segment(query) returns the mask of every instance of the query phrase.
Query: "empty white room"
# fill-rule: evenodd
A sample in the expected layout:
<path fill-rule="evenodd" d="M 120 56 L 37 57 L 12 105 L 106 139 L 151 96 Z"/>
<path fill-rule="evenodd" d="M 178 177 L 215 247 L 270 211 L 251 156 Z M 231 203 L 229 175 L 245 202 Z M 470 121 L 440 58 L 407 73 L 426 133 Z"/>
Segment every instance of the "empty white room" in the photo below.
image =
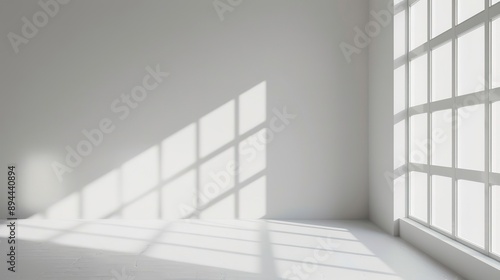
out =
<path fill-rule="evenodd" d="M 9 0 L 0 0 L 0 280 L 233 280 L 246 279 L 335 280 L 500 280 L 500 0 Z"/>

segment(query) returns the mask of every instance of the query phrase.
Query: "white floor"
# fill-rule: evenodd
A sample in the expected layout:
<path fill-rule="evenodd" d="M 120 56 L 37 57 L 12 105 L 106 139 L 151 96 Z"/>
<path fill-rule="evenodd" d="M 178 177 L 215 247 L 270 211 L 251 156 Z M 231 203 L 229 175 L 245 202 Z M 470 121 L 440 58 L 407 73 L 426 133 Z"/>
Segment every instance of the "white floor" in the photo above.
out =
<path fill-rule="evenodd" d="M 173 279 L 313 279 L 327 280 L 334 279 L 383 279 L 448 280 L 463 279 L 397 238 L 392 237 L 382 232 L 371 223 L 362 221 L 213 221 L 189 220 L 172 222 L 158 221 L 95 220 L 90 221 L 21 220 L 18 227 L 17 273 L 7 273 L 4 260 L 1 266 L 0 279 L 104 279 L 108 280 Z M 0 230 L 2 261 L 6 253 L 6 228 L 4 224 Z"/>

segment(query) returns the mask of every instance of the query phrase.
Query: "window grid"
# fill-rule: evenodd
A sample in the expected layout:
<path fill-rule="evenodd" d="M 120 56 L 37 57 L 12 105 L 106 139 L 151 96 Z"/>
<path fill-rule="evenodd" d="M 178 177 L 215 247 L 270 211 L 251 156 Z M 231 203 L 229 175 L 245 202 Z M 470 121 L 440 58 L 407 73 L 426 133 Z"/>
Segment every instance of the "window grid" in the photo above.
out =
<path fill-rule="evenodd" d="M 406 202 L 407 207 L 406 216 L 442 234 L 500 261 L 500 257 L 492 252 L 492 209 L 492 197 L 493 185 L 499 185 L 500 174 L 492 173 L 492 143 L 491 139 L 492 123 L 492 102 L 499 100 L 500 90 L 492 88 L 492 32 L 491 27 L 492 21 L 500 15 L 500 4 L 493 0 L 485 0 L 484 10 L 464 21 L 458 22 L 458 0 L 452 0 L 452 27 L 436 36 L 432 34 L 432 0 L 409 0 L 405 8 L 406 18 L 406 32 L 405 36 L 406 54 L 405 62 L 408 66 L 412 60 L 423 55 L 427 55 L 427 103 L 411 107 L 411 67 L 406 67 L 406 105 L 407 111 L 406 122 L 406 154 L 408 167 L 406 179 L 407 186 L 411 188 L 409 179 L 411 171 L 427 173 L 427 222 L 412 217 L 409 211 L 411 200 L 409 191 L 407 191 Z M 472 105 L 484 105 L 484 167 L 482 171 L 458 169 L 458 149 L 457 145 L 458 137 L 458 109 Z M 481 26 L 484 26 L 484 87 L 480 91 L 459 96 L 457 94 L 458 76 L 457 78 L 458 43 L 459 37 Z M 475 245 L 471 242 L 459 237 L 458 226 L 458 180 L 467 180 L 484 184 L 485 188 L 484 201 L 485 209 L 484 248 Z M 452 167 L 433 166 L 432 159 L 433 128 L 432 123 L 433 112 L 447 109 L 452 111 Z M 452 44 L 452 97 L 444 100 L 433 101 L 432 90 L 432 50 L 449 42 Z M 444 176 L 452 178 L 452 225 L 451 234 L 432 224 L 432 201 L 433 188 L 432 181 L 432 175 Z M 412 163 L 410 154 L 411 132 L 410 117 L 419 114 L 427 114 L 427 136 L 429 141 L 426 146 L 427 163 L 423 164 Z M 423 44 L 412 49 L 411 38 L 411 6 L 420 1 L 427 1 L 427 41 Z M 475 100 L 474 104 L 466 103 L 471 100 Z"/>

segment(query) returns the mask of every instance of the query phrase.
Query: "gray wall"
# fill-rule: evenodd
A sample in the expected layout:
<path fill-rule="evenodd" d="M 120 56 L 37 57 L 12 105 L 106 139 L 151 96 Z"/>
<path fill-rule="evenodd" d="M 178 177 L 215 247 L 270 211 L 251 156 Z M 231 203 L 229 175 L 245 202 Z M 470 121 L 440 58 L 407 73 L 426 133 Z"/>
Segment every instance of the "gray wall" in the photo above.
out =
<path fill-rule="evenodd" d="M 244 1 L 219 17 L 211 1 L 145 1 L 89 0 L 60 4 L 58 12 L 15 52 L 8 37 L 9 31 L 21 36 L 24 16 L 32 23 L 34 15 L 43 9 L 34 1 L 0 1 L 0 85 L 0 128 L 3 134 L 0 149 L 0 166 L 16 163 L 18 174 L 18 217 L 27 217 L 42 213 L 41 217 L 66 217 L 72 210 L 80 217 L 94 207 L 105 207 L 117 195 L 123 198 L 122 185 L 158 191 L 162 186 L 162 175 L 140 164 L 132 165 L 145 171 L 136 175 L 143 178 L 128 180 L 127 163 L 143 153 L 161 145 L 166 139 L 192 124 L 198 125 L 206 115 L 229 102 L 239 102 L 239 95 L 265 81 L 267 88 L 265 99 L 266 120 L 263 127 L 268 129 L 276 110 L 285 108 L 297 116 L 266 145 L 264 165 L 254 179 L 259 176 L 265 180 L 265 194 L 255 197 L 266 200 L 264 218 L 335 219 L 364 218 L 368 216 L 368 53 L 365 49 L 348 64 L 339 48 L 340 42 L 352 42 L 355 26 L 364 26 L 368 15 L 368 1 L 357 0 L 273 1 Z M 63 163 L 66 155 L 65 146 L 74 147 L 84 139 L 81 130 L 97 128 L 103 118 L 109 118 L 116 127 L 71 173 L 64 174 L 62 182 L 57 179 L 51 165 L 55 161 Z M 147 74 L 146 66 L 156 67 L 171 74 L 122 120 L 109 108 L 112 102 L 138 85 Z M 161 195 L 150 201 L 161 204 L 148 213 L 148 203 L 142 205 L 146 213 L 142 218 L 161 218 L 162 209 L 177 208 L 167 203 L 179 203 L 174 196 L 162 201 Z M 378 153 L 387 153 L 385 140 L 373 138 L 389 131 L 384 127 L 376 130 L 372 123 L 372 164 Z M 374 203 L 383 204 L 389 189 L 380 186 L 379 200 L 372 195 L 372 213 L 382 213 Z M 242 136 L 236 135 L 232 142 L 220 148 L 234 157 L 234 148 Z M 374 117 L 384 110 L 371 101 L 371 122 L 384 123 Z M 116 205 L 120 209 L 102 217 L 119 217 L 124 205 L 121 199 Z M 204 162 L 198 158 L 189 168 L 202 172 Z M 6 198 L 1 194 L 0 217 L 6 217 Z M 239 193 L 239 202 L 252 206 L 254 202 Z M 154 168 L 167 159 L 152 155 Z M 111 192 L 105 178 L 117 177 L 110 180 L 118 188 Z M 98 180 L 104 189 L 87 189 Z M 199 188 L 203 178 L 199 175 L 193 189 Z M 218 131 L 213 131 L 215 141 L 223 138 Z M 222 120 L 231 124 L 239 122 L 222 116 Z M 181 183 L 177 193 L 185 198 Z M 377 92 L 384 92 L 384 85 L 380 84 Z M 246 187 L 235 182 L 234 189 Z M 375 69 L 371 64 L 370 73 L 376 76 Z M 7 171 L 1 171 L 3 183 Z M 372 177 L 379 172 L 371 169 Z"/>

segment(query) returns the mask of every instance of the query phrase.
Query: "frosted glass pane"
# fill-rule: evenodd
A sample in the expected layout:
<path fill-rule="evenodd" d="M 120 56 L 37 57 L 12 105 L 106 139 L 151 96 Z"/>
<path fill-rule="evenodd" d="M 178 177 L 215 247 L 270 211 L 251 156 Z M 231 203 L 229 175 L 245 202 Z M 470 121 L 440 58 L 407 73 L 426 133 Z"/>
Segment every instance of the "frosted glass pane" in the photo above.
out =
<path fill-rule="evenodd" d="M 427 102 L 427 53 L 417 58 L 410 62 L 410 106 L 414 106 L 423 104 Z"/>
<path fill-rule="evenodd" d="M 500 18 L 499 18 L 492 22 L 492 88 L 500 88 Z"/>
<path fill-rule="evenodd" d="M 484 10 L 485 6 L 484 7 L 485 2 L 482 0 L 458 0 L 458 22 L 460 23 L 466 20 L 475 15 L 483 10 Z"/>
<path fill-rule="evenodd" d="M 432 164 L 440 166 L 451 167 L 452 165 L 452 109 L 448 110 L 438 111 L 432 114 Z"/>
<path fill-rule="evenodd" d="M 458 236 L 480 247 L 484 247 L 485 209 L 485 199 L 484 184 L 465 180 L 458 180 Z"/>
<path fill-rule="evenodd" d="M 410 50 L 423 44 L 427 41 L 427 0 L 420 0 L 414 4 L 410 8 Z"/>
<path fill-rule="evenodd" d="M 406 32 L 405 28 L 406 24 L 406 15 L 405 10 L 402 11 L 394 15 L 394 59 L 401 57 L 405 54 L 406 50 Z"/>
<path fill-rule="evenodd" d="M 452 24 L 452 0 L 432 0 L 432 36 L 434 37 L 438 35 L 451 28 Z"/>
<path fill-rule="evenodd" d="M 410 162 L 415 163 L 427 164 L 427 150 L 428 146 L 427 127 L 427 114 L 418 114 L 420 115 L 415 115 L 410 118 Z"/>
<path fill-rule="evenodd" d="M 479 91 L 484 90 L 484 64 L 485 59 L 484 54 L 484 26 L 482 26 L 462 36 L 458 40 L 458 95 L 462 95 Z"/>
<path fill-rule="evenodd" d="M 451 98 L 452 94 L 452 44 L 453 43 L 449 42 L 444 45 L 437 48 L 432 51 L 432 100 L 436 101 L 444 99 Z"/>
<path fill-rule="evenodd" d="M 406 68 L 406 64 L 403 64 L 403 65 L 394 70 L 394 114 L 397 114 L 405 110 L 406 92 L 405 88 L 406 84 L 405 82 L 406 78 L 406 74 L 405 72 Z"/>
<path fill-rule="evenodd" d="M 500 255 L 500 186 L 497 185 L 492 187 L 492 222 L 493 220 L 492 227 L 493 232 L 492 235 L 492 250 L 495 254 Z"/>
<path fill-rule="evenodd" d="M 410 172 L 410 215 L 427 223 L 428 203 L 427 196 L 428 192 L 427 179 L 427 174 L 419 172 Z"/>
<path fill-rule="evenodd" d="M 458 109 L 458 167 L 464 169 L 469 169 L 473 170 L 484 171 L 484 165 L 485 145 L 484 141 L 485 137 L 485 130 L 484 105 L 480 104 L 478 105 L 463 107 Z"/>
<path fill-rule="evenodd" d="M 492 153 L 491 151 L 492 159 L 492 171 L 498 173 L 500 173 L 500 102 L 495 102 L 492 106 Z"/>
<path fill-rule="evenodd" d="M 406 125 L 405 120 L 401 120 L 401 121 L 394 125 L 394 146 L 393 150 L 394 154 L 394 159 L 393 168 L 396 169 L 405 165 L 406 163 L 406 145 L 405 141 L 406 135 L 405 127 Z"/>
<path fill-rule="evenodd" d="M 436 176 L 432 176 L 432 225 L 433 225 L 451 234 L 452 228 L 452 179 L 448 177 Z"/>

